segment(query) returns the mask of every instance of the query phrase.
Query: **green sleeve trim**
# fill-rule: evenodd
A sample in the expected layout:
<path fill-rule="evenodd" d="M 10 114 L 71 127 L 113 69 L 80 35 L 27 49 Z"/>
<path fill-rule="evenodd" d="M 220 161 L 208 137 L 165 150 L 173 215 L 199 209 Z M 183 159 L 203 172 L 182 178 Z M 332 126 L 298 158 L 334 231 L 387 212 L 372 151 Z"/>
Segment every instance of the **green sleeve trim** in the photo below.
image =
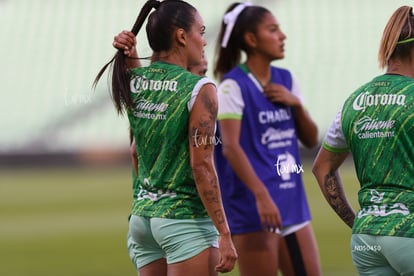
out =
<path fill-rule="evenodd" d="M 336 153 L 340 153 L 349 152 L 349 148 L 335 148 L 329 145 L 324 141 L 323 140 L 322 146 L 325 150 Z"/>
<path fill-rule="evenodd" d="M 231 119 L 241 120 L 242 119 L 242 115 L 231 113 L 225 113 L 218 115 L 218 120 Z"/>

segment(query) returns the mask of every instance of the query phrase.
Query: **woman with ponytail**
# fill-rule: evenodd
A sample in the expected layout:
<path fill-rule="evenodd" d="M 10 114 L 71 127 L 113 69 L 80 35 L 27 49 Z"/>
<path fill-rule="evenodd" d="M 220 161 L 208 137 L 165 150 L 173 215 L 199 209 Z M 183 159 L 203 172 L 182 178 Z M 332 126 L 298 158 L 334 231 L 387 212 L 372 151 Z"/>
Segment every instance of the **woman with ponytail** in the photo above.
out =
<path fill-rule="evenodd" d="M 389 276 L 406 275 L 414 275 L 414 126 L 414 22 L 413 7 L 402 6 L 393 13 L 385 27 L 380 44 L 378 57 L 380 68 L 386 70 L 385 74 L 377 76 L 360 87 L 347 98 L 327 132 L 320 150 L 314 162 L 313 171 L 325 198 L 332 208 L 348 227 L 352 228 L 351 251 L 353 262 L 360 275 L 385 275 Z M 346 198 L 338 170 L 351 152 L 361 189 L 358 193 L 359 210 L 356 214 Z"/>
<path fill-rule="evenodd" d="M 112 65 L 112 92 L 114 103 L 118 113 L 127 114 L 135 142 L 138 161 L 138 171 L 129 226 L 131 245 L 130 252 L 140 276 L 159 275 L 179 275 L 210 276 L 233 270 L 237 256 L 232 240 L 222 204 L 219 186 L 213 161 L 213 155 L 217 106 L 216 87 L 210 79 L 190 73 L 187 68 L 201 63 L 206 43 L 203 37 L 205 29 L 202 18 L 194 7 L 181 0 L 166 0 L 162 2 L 149 0 L 144 5 L 131 32 L 135 37 L 148 16 L 146 31 L 151 50 L 158 55 L 148 67 L 128 68 L 141 65 L 134 49 L 119 50 L 111 62 L 103 68 L 96 79 L 96 83 L 108 66 Z"/>
<path fill-rule="evenodd" d="M 214 73 L 221 82 L 218 88 L 219 107 L 218 118 L 222 145 L 217 146 L 215 152 L 216 166 L 221 186 L 223 202 L 238 255 L 238 266 L 242 276 L 275 276 L 280 269 L 284 275 L 321 275 L 319 255 L 311 224 L 311 218 L 301 174 L 303 170 L 299 151 L 298 140 L 309 149 L 317 145 L 317 127 L 304 107 L 300 91 L 296 80 L 288 70 L 270 65 L 272 61 L 284 58 L 284 43 L 286 36 L 281 30 L 278 22 L 270 11 L 260 6 L 254 6 L 248 3 L 234 3 L 226 11 L 218 40 Z M 242 52 L 246 55 L 246 61 L 241 64 Z"/>

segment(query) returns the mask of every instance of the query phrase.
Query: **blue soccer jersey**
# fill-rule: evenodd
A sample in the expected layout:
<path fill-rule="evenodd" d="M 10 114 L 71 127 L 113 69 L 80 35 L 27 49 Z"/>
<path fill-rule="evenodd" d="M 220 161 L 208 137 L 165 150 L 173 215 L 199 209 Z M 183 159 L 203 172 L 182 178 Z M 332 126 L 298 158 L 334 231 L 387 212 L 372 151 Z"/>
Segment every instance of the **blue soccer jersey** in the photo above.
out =
<path fill-rule="evenodd" d="M 240 144 L 247 156 L 256 174 L 266 186 L 270 194 L 280 211 L 284 228 L 310 220 L 310 214 L 302 179 L 303 167 L 300 156 L 294 119 L 291 108 L 285 105 L 272 103 L 265 97 L 261 86 L 244 64 L 227 73 L 218 89 L 219 105 L 218 120 L 232 119 L 241 120 Z M 232 234 L 240 234 L 262 230 L 259 216 L 257 211 L 255 198 L 248 188 L 238 177 L 222 154 L 222 148 L 220 144 L 216 147 L 215 157 L 217 170 L 220 182 L 223 201 Z M 282 84 L 293 93 L 301 98 L 296 85 L 289 71 L 272 66 L 272 83 Z"/>

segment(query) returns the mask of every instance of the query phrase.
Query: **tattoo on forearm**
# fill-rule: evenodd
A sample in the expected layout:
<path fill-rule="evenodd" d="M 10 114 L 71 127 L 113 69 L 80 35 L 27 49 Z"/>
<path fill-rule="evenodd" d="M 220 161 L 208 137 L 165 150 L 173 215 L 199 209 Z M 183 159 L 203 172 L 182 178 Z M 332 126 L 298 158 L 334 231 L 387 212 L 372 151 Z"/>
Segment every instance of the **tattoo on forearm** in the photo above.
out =
<path fill-rule="evenodd" d="M 191 128 L 190 133 L 191 144 L 193 148 L 199 148 L 197 151 L 198 157 L 204 160 L 207 165 L 207 168 L 198 168 L 194 175 L 196 184 L 198 188 L 203 201 L 209 211 L 211 218 L 219 224 L 227 223 L 221 206 L 222 207 L 217 177 L 214 167 L 212 157 L 215 141 L 215 127 L 218 109 L 217 102 L 206 93 L 200 93 L 199 98 L 200 102 L 203 106 L 203 110 L 201 111 L 198 119 Z"/>
<path fill-rule="evenodd" d="M 216 210 L 215 212 L 214 210 L 215 217 L 216 215 L 217 221 L 220 225 L 221 224 L 225 222 L 224 215 L 222 210 Z"/>
<path fill-rule="evenodd" d="M 216 191 L 212 190 L 209 190 L 204 192 L 204 195 L 208 203 L 215 203 L 219 202 L 218 195 Z"/>
<path fill-rule="evenodd" d="M 345 195 L 341 187 L 335 172 L 331 172 L 326 175 L 324 184 L 326 191 L 326 197 L 328 202 L 335 211 L 341 218 L 346 224 L 352 227 L 354 218 L 355 217 L 354 213 L 352 209 L 349 205 L 345 197 Z"/>

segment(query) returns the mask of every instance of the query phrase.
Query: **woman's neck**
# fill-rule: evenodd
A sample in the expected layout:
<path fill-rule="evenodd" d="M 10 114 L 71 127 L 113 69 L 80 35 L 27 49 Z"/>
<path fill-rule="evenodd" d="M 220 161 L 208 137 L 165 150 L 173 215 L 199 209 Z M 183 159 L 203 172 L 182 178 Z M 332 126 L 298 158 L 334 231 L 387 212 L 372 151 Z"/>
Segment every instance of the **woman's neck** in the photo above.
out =
<path fill-rule="evenodd" d="M 414 65 L 413 65 L 410 63 L 403 63 L 398 61 L 394 62 L 390 61 L 386 71 L 387 74 L 393 74 L 405 76 L 409 77 L 414 78 Z"/>
<path fill-rule="evenodd" d="M 188 67 L 187 63 L 187 59 L 182 55 L 181 55 L 176 51 L 161 51 L 159 55 L 159 61 L 165 62 L 166 63 L 173 64 L 186 68 Z"/>
<path fill-rule="evenodd" d="M 270 62 L 258 59 L 249 59 L 245 62 L 247 66 L 250 71 L 261 84 L 263 86 L 264 86 L 270 82 L 271 78 Z"/>

